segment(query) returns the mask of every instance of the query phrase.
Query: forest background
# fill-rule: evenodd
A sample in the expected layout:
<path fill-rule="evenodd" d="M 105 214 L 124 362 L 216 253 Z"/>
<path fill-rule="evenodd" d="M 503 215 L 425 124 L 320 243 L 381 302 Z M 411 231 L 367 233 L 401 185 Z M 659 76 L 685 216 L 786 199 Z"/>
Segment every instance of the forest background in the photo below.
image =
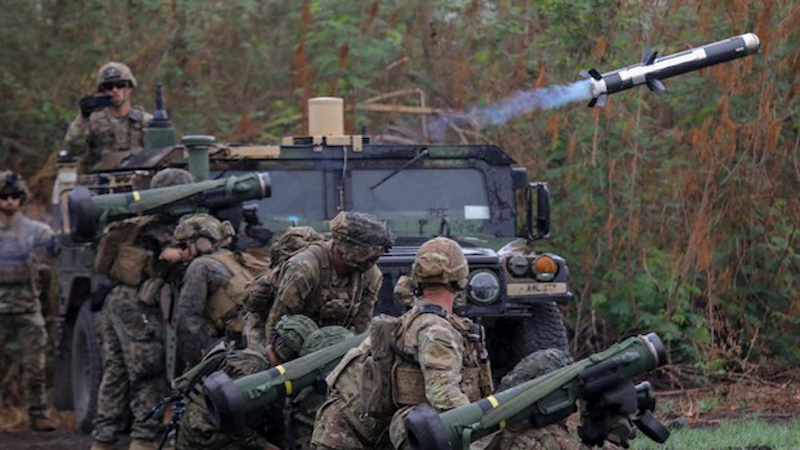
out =
<path fill-rule="evenodd" d="M 337 96 L 345 98 L 348 131 L 357 132 L 364 125 L 377 140 L 418 142 L 430 138 L 424 125 L 445 111 L 467 111 L 577 80 L 577 71 L 594 67 L 603 72 L 637 63 L 647 45 L 668 54 L 751 31 L 761 37 L 761 50 L 757 55 L 669 80 L 665 98 L 639 88 L 610 97 L 608 107 L 589 109 L 581 101 L 550 109 L 521 108 L 490 124 L 450 127 L 445 139 L 453 142 L 497 144 L 553 189 L 553 238 L 543 247 L 567 259 L 576 301 L 565 309 L 575 354 L 584 355 L 629 335 L 656 330 L 670 347 L 671 376 L 682 383 L 758 375 L 764 377 L 791 375 L 800 361 L 800 88 L 800 4 L 790 0 L 732 1 L 718 0 L 496 0 L 266 1 L 248 0 L 193 1 L 165 0 L 0 0 L 0 167 L 19 171 L 36 186 L 39 204 L 46 202 L 65 126 L 76 116 L 78 98 L 93 91 L 95 71 L 109 59 L 130 64 L 139 83 L 134 102 L 153 110 L 155 83 L 164 83 L 170 115 L 180 134 L 213 134 L 220 140 L 276 143 L 281 136 L 303 134 L 308 97 Z"/>

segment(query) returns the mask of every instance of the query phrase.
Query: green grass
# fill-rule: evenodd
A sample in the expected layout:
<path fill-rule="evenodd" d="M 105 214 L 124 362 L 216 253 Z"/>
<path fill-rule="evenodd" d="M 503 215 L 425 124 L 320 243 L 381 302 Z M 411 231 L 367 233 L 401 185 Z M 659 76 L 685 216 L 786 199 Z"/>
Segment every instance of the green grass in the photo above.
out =
<path fill-rule="evenodd" d="M 795 450 L 800 449 L 800 419 L 793 422 L 781 424 L 770 424 L 762 420 L 753 419 L 741 422 L 728 422 L 715 427 L 701 428 L 684 428 L 672 430 L 671 435 L 665 444 L 657 444 L 639 432 L 636 438 L 631 443 L 631 449 L 636 450 L 766 450 Z"/>

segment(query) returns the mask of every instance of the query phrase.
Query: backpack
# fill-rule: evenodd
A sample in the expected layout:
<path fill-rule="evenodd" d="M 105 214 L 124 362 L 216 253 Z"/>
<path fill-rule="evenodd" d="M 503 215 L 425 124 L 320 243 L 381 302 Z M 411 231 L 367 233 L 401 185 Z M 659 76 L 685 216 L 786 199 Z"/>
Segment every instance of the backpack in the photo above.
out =
<path fill-rule="evenodd" d="M 368 331 L 371 345 L 361 366 L 360 395 L 364 411 L 371 416 L 377 418 L 391 416 L 397 409 L 392 397 L 392 372 L 395 361 L 396 351 L 396 343 L 401 333 L 402 323 L 401 317 L 395 317 L 383 314 L 373 317 Z"/>
<path fill-rule="evenodd" d="M 104 230 L 103 235 L 98 244 L 94 264 L 95 271 L 109 276 L 116 281 L 132 286 L 138 286 L 144 278 L 149 267 L 149 256 L 147 251 L 135 245 L 136 240 L 144 228 L 158 220 L 156 216 L 151 215 L 125 219 L 111 223 Z"/>

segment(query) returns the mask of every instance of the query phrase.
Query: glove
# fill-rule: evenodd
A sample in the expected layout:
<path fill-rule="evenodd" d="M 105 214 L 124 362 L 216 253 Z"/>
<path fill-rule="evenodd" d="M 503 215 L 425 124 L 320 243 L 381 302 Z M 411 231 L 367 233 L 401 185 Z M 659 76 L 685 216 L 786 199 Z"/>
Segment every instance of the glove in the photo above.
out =
<path fill-rule="evenodd" d="M 85 118 L 87 118 L 95 111 L 112 105 L 112 100 L 110 96 L 106 95 L 97 96 L 95 95 L 91 95 L 80 98 L 79 105 L 81 111 L 81 115 Z"/>
<path fill-rule="evenodd" d="M 607 418 L 608 422 L 608 433 L 605 440 L 624 448 L 629 448 L 629 440 L 635 438 L 636 433 L 632 423 L 627 416 L 619 415 L 613 415 Z"/>

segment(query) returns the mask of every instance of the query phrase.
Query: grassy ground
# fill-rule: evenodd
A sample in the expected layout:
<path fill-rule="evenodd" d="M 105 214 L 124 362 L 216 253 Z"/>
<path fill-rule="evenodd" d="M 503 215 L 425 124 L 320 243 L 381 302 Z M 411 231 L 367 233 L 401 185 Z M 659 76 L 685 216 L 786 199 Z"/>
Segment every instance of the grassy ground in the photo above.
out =
<path fill-rule="evenodd" d="M 771 423 L 764 420 L 753 419 L 742 422 L 727 422 L 714 427 L 692 428 L 684 428 L 673 430 L 671 435 L 666 444 L 658 444 L 639 434 L 631 444 L 631 449 L 636 450 L 783 450 L 793 450 L 800 449 L 800 420 L 786 423 Z"/>

